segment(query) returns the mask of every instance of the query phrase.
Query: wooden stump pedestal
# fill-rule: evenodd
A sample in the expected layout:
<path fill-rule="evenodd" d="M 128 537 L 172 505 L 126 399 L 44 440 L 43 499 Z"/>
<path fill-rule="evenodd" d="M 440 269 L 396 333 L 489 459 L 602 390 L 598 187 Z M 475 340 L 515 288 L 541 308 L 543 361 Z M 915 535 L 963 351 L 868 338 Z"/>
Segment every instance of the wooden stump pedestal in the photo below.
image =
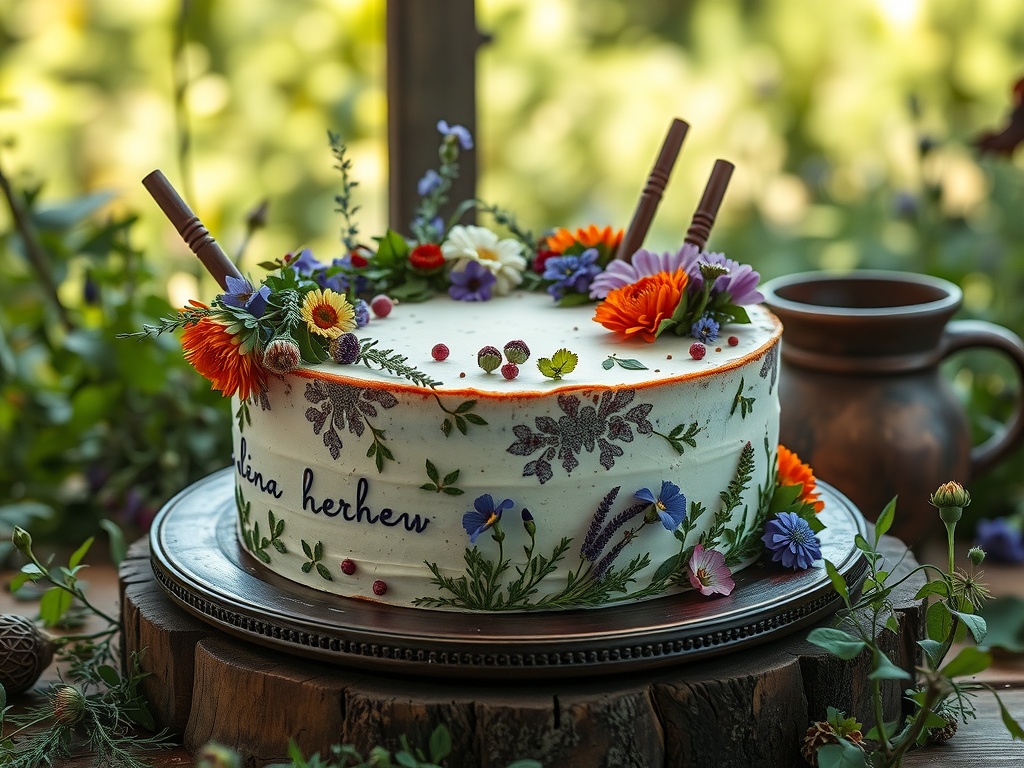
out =
<path fill-rule="evenodd" d="M 447 724 L 454 744 L 448 765 L 503 768 L 516 759 L 535 758 L 546 766 L 715 766 L 800 766 L 799 748 L 810 721 L 824 719 L 827 706 L 842 708 L 869 726 L 868 659 L 863 655 L 847 663 L 806 642 L 807 630 L 725 656 L 664 669 L 598 678 L 489 683 L 408 678 L 335 666 L 252 645 L 223 633 L 176 607 L 156 582 L 151 566 L 148 540 L 134 544 L 120 570 L 125 651 L 143 651 L 144 690 L 158 724 L 180 735 L 191 751 L 212 740 L 238 749 L 249 766 L 284 760 L 289 739 L 294 739 L 304 754 L 327 752 L 333 743 L 351 744 L 365 754 L 376 744 L 396 748 L 400 734 L 424 748 L 436 724 Z M 898 634 L 885 633 L 881 641 L 894 662 L 910 671 L 916 662 L 924 618 L 922 602 L 912 599 L 925 580 L 918 574 L 891 594 L 899 624 Z M 917 565 L 900 541 L 885 536 L 882 549 L 898 577 Z M 902 685 L 886 687 L 886 719 L 900 719 Z"/>

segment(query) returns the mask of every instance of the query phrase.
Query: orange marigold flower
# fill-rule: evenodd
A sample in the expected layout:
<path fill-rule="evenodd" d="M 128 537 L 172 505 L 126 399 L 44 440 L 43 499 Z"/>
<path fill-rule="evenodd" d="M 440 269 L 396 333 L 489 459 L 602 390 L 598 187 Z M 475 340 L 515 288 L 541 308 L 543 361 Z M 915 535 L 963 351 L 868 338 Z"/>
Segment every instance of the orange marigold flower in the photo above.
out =
<path fill-rule="evenodd" d="M 267 382 L 266 372 L 260 363 L 258 354 L 253 350 L 245 354 L 239 353 L 240 341 L 236 336 L 227 332 L 227 326 L 210 317 L 204 317 L 194 324 L 188 326 L 184 329 L 181 341 L 185 359 L 203 376 L 211 382 L 211 388 L 220 391 L 227 397 L 237 393 L 240 399 L 244 400 L 266 388 Z"/>
<path fill-rule="evenodd" d="M 587 248 L 594 247 L 603 248 L 604 252 L 612 255 L 616 252 L 623 237 L 624 230 L 614 230 L 609 225 L 601 229 L 595 225 L 591 225 L 585 229 L 577 229 L 573 232 L 564 228 L 557 229 L 552 235 L 545 239 L 545 247 L 549 250 L 561 254 L 574 245 L 578 243 Z"/>
<path fill-rule="evenodd" d="M 782 445 L 778 445 L 777 458 L 777 483 L 784 486 L 793 485 L 802 485 L 802 490 L 796 500 L 811 504 L 817 514 L 824 508 L 824 502 L 820 500 L 816 485 L 816 479 L 811 468 L 800 460 L 799 456 Z"/>
<path fill-rule="evenodd" d="M 596 309 L 594 320 L 610 330 L 620 333 L 628 337 L 638 335 L 649 343 L 655 341 L 657 330 L 662 321 L 670 318 L 678 305 L 688 281 L 687 275 L 681 268 L 672 273 L 660 272 L 643 278 L 632 284 L 610 291 L 605 299 Z"/>

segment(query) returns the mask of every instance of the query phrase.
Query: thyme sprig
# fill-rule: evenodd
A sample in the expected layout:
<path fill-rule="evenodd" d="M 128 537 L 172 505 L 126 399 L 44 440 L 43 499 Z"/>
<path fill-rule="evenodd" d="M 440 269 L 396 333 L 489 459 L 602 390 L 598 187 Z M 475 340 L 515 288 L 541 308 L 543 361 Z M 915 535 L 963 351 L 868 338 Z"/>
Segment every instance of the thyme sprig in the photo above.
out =
<path fill-rule="evenodd" d="M 358 247 L 357 237 L 359 230 L 354 217 L 360 207 L 352 205 L 352 191 L 359 183 L 351 178 L 352 162 L 347 156 L 347 146 L 343 143 L 339 134 L 328 131 L 328 138 L 332 153 L 336 161 L 335 169 L 340 172 L 342 188 L 340 193 L 335 195 L 334 199 L 338 207 L 334 210 L 340 214 L 343 221 L 341 232 L 341 240 L 350 253 Z"/>

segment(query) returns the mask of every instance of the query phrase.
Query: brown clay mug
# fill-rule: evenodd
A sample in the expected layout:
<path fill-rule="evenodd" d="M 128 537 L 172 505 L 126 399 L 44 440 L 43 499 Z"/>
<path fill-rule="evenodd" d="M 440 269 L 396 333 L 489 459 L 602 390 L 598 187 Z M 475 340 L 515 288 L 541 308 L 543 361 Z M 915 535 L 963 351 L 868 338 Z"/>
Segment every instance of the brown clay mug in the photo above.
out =
<path fill-rule="evenodd" d="M 803 273 L 772 279 L 762 287 L 767 306 L 781 319 L 784 328 L 779 379 L 781 410 L 780 441 L 811 466 L 816 476 L 841 490 L 873 521 L 893 496 L 899 496 L 893 533 L 911 544 L 942 529 L 936 510 L 929 505 L 929 496 L 942 483 L 953 479 L 966 484 L 1002 460 L 1024 439 L 1024 410 L 1019 396 L 1017 406 L 1005 428 L 980 445 L 972 447 L 967 414 L 938 368 L 941 361 L 958 351 L 981 347 L 995 349 L 1010 358 L 1020 381 L 1024 383 L 1024 346 L 1017 334 L 985 321 L 950 320 L 962 304 L 962 292 L 955 284 L 933 277 L 909 273 L 863 270 L 840 276 L 823 273 Z"/>

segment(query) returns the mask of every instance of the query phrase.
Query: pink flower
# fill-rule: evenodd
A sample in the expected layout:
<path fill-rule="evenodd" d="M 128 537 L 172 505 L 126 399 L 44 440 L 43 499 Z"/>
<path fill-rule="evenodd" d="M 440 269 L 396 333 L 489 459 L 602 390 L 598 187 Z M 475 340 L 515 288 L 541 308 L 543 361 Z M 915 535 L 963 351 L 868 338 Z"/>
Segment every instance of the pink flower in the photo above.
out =
<path fill-rule="evenodd" d="M 700 252 L 696 245 L 684 244 L 678 252 L 657 254 L 643 249 L 637 251 L 629 262 L 619 259 L 613 259 L 601 274 L 595 277 L 590 286 L 589 298 L 602 299 L 612 290 L 633 284 L 644 277 L 653 275 L 660 272 L 673 273 L 678 269 L 688 270 L 695 261 Z"/>
<path fill-rule="evenodd" d="M 723 554 L 715 550 L 705 550 L 699 543 L 695 548 L 689 562 L 689 578 L 691 585 L 703 595 L 708 596 L 715 594 L 729 595 L 735 586 L 730 570 L 725 564 L 725 558 Z"/>

